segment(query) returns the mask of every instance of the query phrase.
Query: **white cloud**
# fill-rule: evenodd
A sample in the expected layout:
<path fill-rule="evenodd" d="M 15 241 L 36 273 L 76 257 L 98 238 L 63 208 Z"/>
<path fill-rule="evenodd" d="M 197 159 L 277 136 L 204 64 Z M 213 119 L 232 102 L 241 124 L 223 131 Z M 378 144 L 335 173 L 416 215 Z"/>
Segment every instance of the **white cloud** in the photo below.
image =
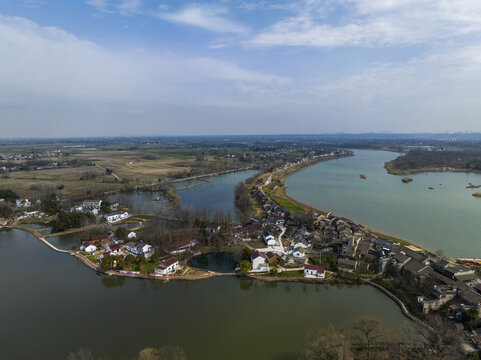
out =
<path fill-rule="evenodd" d="M 332 121 L 351 123 L 358 123 L 358 132 L 363 129 L 389 131 L 481 131 L 481 124 L 478 119 L 481 108 L 481 45 L 457 47 L 423 56 L 404 63 L 378 64 L 353 75 L 323 83 L 313 88 L 309 98 L 322 104 L 323 110 L 328 113 Z"/>
<path fill-rule="evenodd" d="M 41 0 L 23 0 L 23 5 L 26 7 L 33 8 L 37 8 L 42 6 L 47 5 L 47 1 Z"/>
<path fill-rule="evenodd" d="M 221 95 L 226 86 L 236 90 L 238 82 L 253 83 L 268 86 L 285 83 L 285 78 L 243 68 L 235 64 L 207 57 L 197 58 L 180 57 L 170 53 L 154 53 L 146 51 L 119 52 L 103 48 L 92 42 L 79 39 L 75 36 L 55 27 L 44 27 L 24 18 L 4 16 L 0 16 L 0 53 L 10 55 L 0 57 L 0 97 L 17 97 L 26 102 L 34 98 L 60 98 L 73 100 L 169 102 L 184 103 L 194 100 L 201 102 L 207 93 L 205 89 L 208 84 L 215 83 L 214 92 L 218 88 Z"/>
<path fill-rule="evenodd" d="M 326 46 L 330 47 L 339 46 L 365 46 L 403 44 L 417 44 L 431 41 L 440 40 L 481 33 L 481 2 L 477 0 L 342 0 L 327 2 L 312 0 L 305 0 L 297 3 L 294 15 L 284 18 L 258 34 L 249 41 L 249 45 L 264 46 Z M 327 17 L 332 10 L 336 10 L 335 21 Z"/>
<path fill-rule="evenodd" d="M 118 13 L 125 16 L 128 16 L 141 13 L 141 8 L 143 4 L 143 0 L 87 0 L 86 3 L 94 8 L 99 11 L 109 13 Z"/>
<path fill-rule="evenodd" d="M 250 29 L 227 18 L 228 13 L 227 9 L 213 6 L 197 5 L 190 5 L 176 12 L 169 13 L 163 12 L 157 14 L 156 16 L 160 19 L 179 24 L 193 26 L 218 33 L 224 33 L 247 34 Z"/>

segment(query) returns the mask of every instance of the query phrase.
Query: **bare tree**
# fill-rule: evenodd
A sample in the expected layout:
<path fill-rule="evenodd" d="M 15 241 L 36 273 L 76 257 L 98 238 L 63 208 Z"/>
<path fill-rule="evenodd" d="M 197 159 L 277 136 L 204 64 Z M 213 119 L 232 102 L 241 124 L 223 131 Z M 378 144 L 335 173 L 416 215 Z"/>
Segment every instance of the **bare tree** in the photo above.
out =
<path fill-rule="evenodd" d="M 141 351 L 140 352 L 136 360 L 187 360 L 187 355 L 185 351 L 181 348 L 177 346 L 164 346 L 158 349 L 152 348 L 148 348 Z"/>
<path fill-rule="evenodd" d="M 353 359 L 350 349 L 351 346 L 349 333 L 345 330 L 341 331 L 337 331 L 331 323 L 326 330 L 318 329 L 308 336 L 308 342 L 305 357 L 310 360 L 348 360 Z"/>
<path fill-rule="evenodd" d="M 355 344 L 361 348 L 365 350 L 365 359 L 372 359 L 372 350 L 375 346 L 379 344 L 381 340 L 389 335 L 387 329 L 384 328 L 382 324 L 382 320 L 375 318 L 364 317 L 357 320 L 353 323 L 353 337 Z"/>
<path fill-rule="evenodd" d="M 94 360 L 94 357 L 91 350 L 86 348 L 80 348 L 79 350 L 73 353 L 70 353 L 67 358 L 67 360 Z"/>

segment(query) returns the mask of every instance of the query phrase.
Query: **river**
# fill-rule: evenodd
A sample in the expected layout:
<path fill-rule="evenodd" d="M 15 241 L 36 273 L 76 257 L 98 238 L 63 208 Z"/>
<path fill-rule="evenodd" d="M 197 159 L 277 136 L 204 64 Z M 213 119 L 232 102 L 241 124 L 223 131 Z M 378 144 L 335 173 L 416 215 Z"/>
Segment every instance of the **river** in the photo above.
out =
<path fill-rule="evenodd" d="M 252 176 L 258 172 L 254 170 L 246 170 L 217 176 L 204 178 L 209 182 L 202 182 L 198 180 L 192 181 L 187 181 L 174 184 L 176 189 L 193 184 L 199 184 L 201 185 L 177 191 L 181 199 L 180 206 L 191 208 L 195 210 L 202 209 L 206 209 L 212 213 L 219 209 L 230 212 L 233 218 L 236 218 L 234 203 L 234 189 L 237 184 Z M 132 192 L 130 193 L 116 194 L 111 197 L 112 201 L 117 200 L 130 202 L 135 213 L 139 213 L 150 214 L 171 206 L 167 201 L 153 201 L 152 199 L 158 197 L 159 193 L 139 192 Z"/>
<path fill-rule="evenodd" d="M 66 359 L 69 352 L 85 347 L 92 349 L 96 356 L 108 356 L 114 359 L 129 359 L 143 348 L 177 344 L 186 351 L 190 360 L 203 359 L 237 359 L 254 358 L 273 359 L 296 359 L 304 345 L 307 332 L 311 329 L 332 324 L 345 326 L 362 315 L 374 315 L 384 319 L 386 326 L 396 331 L 410 323 L 402 314 L 396 304 L 377 290 L 368 286 L 334 286 L 293 283 L 267 283 L 234 277 L 223 277 L 197 281 L 173 281 L 167 282 L 99 276 L 72 256 L 56 253 L 25 231 L 0 231 L 0 286 L 2 290 L 0 338 L 0 359 Z"/>
<path fill-rule="evenodd" d="M 481 208 L 481 200 L 472 196 L 476 189 L 466 189 L 467 183 L 481 184 L 481 174 L 474 173 L 442 172 L 422 173 L 410 175 L 414 182 L 406 184 L 400 181 L 402 177 L 388 174 L 383 167 L 384 163 L 400 155 L 392 152 L 369 150 L 354 150 L 355 156 L 319 163 L 293 175 L 286 180 L 288 195 L 311 206 L 346 217 L 381 232 L 402 238 L 434 251 L 442 250 L 445 255 L 452 257 L 481 257 L 481 223 L 479 219 Z M 365 181 L 358 176 L 363 173 L 369 178 Z"/>

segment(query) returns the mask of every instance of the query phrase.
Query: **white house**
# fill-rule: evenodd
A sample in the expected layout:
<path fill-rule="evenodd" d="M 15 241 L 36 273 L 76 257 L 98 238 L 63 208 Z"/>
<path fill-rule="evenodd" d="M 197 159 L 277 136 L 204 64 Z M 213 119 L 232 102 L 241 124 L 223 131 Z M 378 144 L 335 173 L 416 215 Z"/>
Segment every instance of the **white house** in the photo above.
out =
<path fill-rule="evenodd" d="M 315 265 L 304 265 L 304 276 L 307 278 L 325 278 L 325 272 L 324 267 L 319 266 Z"/>
<path fill-rule="evenodd" d="M 265 233 L 263 236 L 264 242 L 265 242 L 267 246 L 275 246 L 277 243 L 274 236 L 273 235 L 269 233 Z"/>
<path fill-rule="evenodd" d="M 27 208 L 31 206 L 31 202 L 26 198 L 22 198 L 24 199 L 17 199 L 16 202 L 16 207 L 19 208 Z"/>
<path fill-rule="evenodd" d="M 39 211 L 35 209 L 28 209 L 24 211 L 24 215 L 27 217 L 29 217 L 34 216 L 39 214 Z"/>
<path fill-rule="evenodd" d="M 130 242 L 126 244 L 126 249 L 130 252 L 136 255 L 143 255 L 146 257 L 150 257 L 153 253 L 153 248 L 151 245 L 140 242 L 136 243 L 132 242 Z"/>
<path fill-rule="evenodd" d="M 92 212 L 93 210 L 97 210 L 97 212 L 100 210 L 102 202 L 102 200 L 84 200 L 82 206 L 83 211 Z"/>
<path fill-rule="evenodd" d="M 301 247 L 299 248 L 293 252 L 293 256 L 298 259 L 301 259 L 305 257 L 305 252 L 303 248 Z"/>
<path fill-rule="evenodd" d="M 137 244 L 133 242 L 130 242 L 126 244 L 126 250 L 136 255 L 139 255 L 138 251 Z"/>
<path fill-rule="evenodd" d="M 185 252 L 193 247 L 197 245 L 197 241 L 195 239 L 189 240 L 191 239 L 188 239 L 184 240 L 176 242 L 173 246 L 173 250 L 169 252 L 171 253 L 169 254 L 176 254 Z"/>
<path fill-rule="evenodd" d="M 128 218 L 129 214 L 127 211 L 121 211 L 117 212 L 114 212 L 104 215 L 105 220 L 110 223 L 112 223 L 123 220 Z"/>
<path fill-rule="evenodd" d="M 121 249 L 120 245 L 117 244 L 107 245 L 105 252 L 108 253 L 115 255 L 121 253 Z"/>
<path fill-rule="evenodd" d="M 303 248 L 303 249 L 307 249 L 308 247 L 308 245 L 306 243 L 302 242 L 296 242 L 294 245 L 294 249 Z"/>
<path fill-rule="evenodd" d="M 83 245 L 83 250 L 88 253 L 91 253 L 97 250 L 97 248 L 93 243 L 89 242 L 85 242 Z"/>
<path fill-rule="evenodd" d="M 158 265 L 155 270 L 154 270 L 156 274 L 163 275 L 175 272 L 180 265 L 179 264 L 178 260 L 174 258 L 169 258 L 169 259 L 162 262 L 162 264 Z"/>
<path fill-rule="evenodd" d="M 251 256 L 252 267 L 252 271 L 257 272 L 264 272 L 268 271 L 268 268 L 266 262 L 267 256 L 263 253 L 261 253 L 257 251 L 255 251 Z"/>
<path fill-rule="evenodd" d="M 143 243 L 138 243 L 140 244 L 137 244 L 138 253 L 143 255 L 146 257 L 150 257 L 153 253 L 153 248 L 151 245 Z"/>
<path fill-rule="evenodd" d="M 130 232 L 127 237 L 129 239 L 136 239 L 136 233 L 134 232 Z"/>

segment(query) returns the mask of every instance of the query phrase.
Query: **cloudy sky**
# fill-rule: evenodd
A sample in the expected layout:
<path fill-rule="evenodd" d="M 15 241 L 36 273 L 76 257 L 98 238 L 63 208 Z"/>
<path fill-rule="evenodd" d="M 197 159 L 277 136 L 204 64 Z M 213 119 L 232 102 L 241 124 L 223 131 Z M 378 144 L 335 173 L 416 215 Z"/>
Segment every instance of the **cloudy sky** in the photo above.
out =
<path fill-rule="evenodd" d="M 265 134 L 320 133 L 481 131 L 481 0 L 228 0 L 207 1 L 113 0 L 2 0 L 0 4 L 0 138 L 24 137 L 149 135 Z"/>

